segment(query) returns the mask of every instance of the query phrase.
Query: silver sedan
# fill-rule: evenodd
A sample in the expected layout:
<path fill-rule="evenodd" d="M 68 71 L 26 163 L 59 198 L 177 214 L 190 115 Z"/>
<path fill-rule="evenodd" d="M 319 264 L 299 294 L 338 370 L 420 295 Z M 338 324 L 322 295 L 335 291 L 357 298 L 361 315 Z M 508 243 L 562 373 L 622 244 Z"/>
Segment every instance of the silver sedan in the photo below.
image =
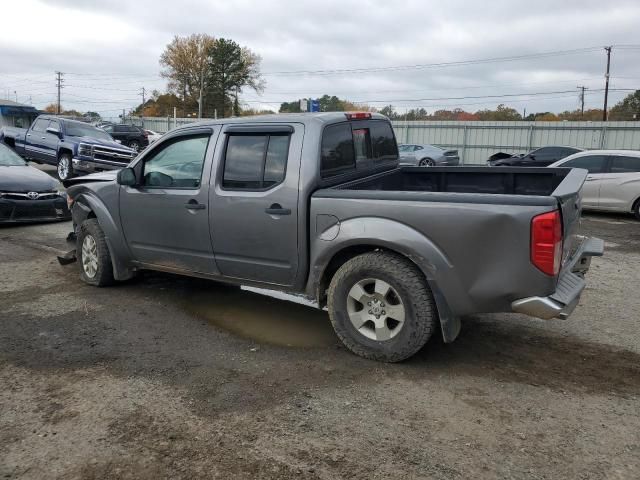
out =
<path fill-rule="evenodd" d="M 457 166 L 459 163 L 459 158 L 458 151 L 445 149 L 434 145 L 424 144 L 401 144 L 399 147 L 400 160 L 399 158 L 400 165 L 425 166 Z"/>

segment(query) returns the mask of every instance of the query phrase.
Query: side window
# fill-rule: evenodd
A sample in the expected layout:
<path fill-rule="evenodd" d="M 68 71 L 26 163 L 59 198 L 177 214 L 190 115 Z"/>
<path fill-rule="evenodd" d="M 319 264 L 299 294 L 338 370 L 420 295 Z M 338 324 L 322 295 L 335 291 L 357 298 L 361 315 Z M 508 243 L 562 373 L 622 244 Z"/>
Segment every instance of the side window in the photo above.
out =
<path fill-rule="evenodd" d="M 153 153 L 151 157 L 144 161 L 144 185 L 148 187 L 165 188 L 198 188 L 200 185 L 205 155 L 209 139 L 209 134 L 194 136 L 180 137 L 161 146 L 159 150 Z"/>
<path fill-rule="evenodd" d="M 39 132 L 45 132 L 48 125 L 50 121 L 47 119 L 39 119 L 37 120 L 36 120 L 33 126 L 32 130 Z"/>
<path fill-rule="evenodd" d="M 113 133 L 114 129 L 114 126 L 112 125 L 107 125 L 101 128 L 108 133 Z"/>
<path fill-rule="evenodd" d="M 284 181 L 289 148 L 290 135 L 265 134 L 259 135 L 232 135 L 227 136 L 227 143 L 225 153 L 222 187 L 230 189 L 250 189 L 259 190 L 272 187 Z"/>
<path fill-rule="evenodd" d="M 611 156 L 611 162 L 610 173 L 623 173 L 640 172 L 640 157 L 620 156 Z"/>
<path fill-rule="evenodd" d="M 350 123 L 343 123 L 328 126 L 324 129 L 321 147 L 321 178 L 327 178 L 347 172 L 355 169 L 356 164 L 352 131 Z"/>
<path fill-rule="evenodd" d="M 580 168 L 585 169 L 589 171 L 589 173 L 603 173 L 606 161 L 606 156 L 598 155 L 592 155 L 590 156 L 585 156 L 573 159 L 564 163 L 559 167 L 568 168 Z"/>
<path fill-rule="evenodd" d="M 122 125 L 116 125 L 113 127 L 113 131 L 116 133 L 121 133 L 126 132 L 126 126 Z"/>
<path fill-rule="evenodd" d="M 423 147 L 421 146 L 414 146 L 414 151 L 424 150 L 423 149 Z"/>
<path fill-rule="evenodd" d="M 371 124 L 371 138 L 373 154 L 373 158 L 378 162 L 381 161 L 396 160 L 398 157 L 398 153 L 396 141 L 390 124 L 382 121 L 373 121 Z M 416 150 L 423 150 L 422 146 L 416 146 Z"/>

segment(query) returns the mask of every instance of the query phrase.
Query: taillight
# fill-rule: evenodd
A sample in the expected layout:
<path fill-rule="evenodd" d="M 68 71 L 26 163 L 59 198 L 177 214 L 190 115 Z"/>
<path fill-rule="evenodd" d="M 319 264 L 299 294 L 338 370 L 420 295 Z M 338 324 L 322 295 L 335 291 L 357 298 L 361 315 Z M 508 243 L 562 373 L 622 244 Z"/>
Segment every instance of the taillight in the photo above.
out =
<path fill-rule="evenodd" d="M 531 228 L 531 260 L 533 264 L 545 274 L 554 276 L 559 273 L 562 257 L 562 225 L 561 216 L 559 211 L 555 211 L 535 216 L 532 221 Z"/>
<path fill-rule="evenodd" d="M 345 114 L 347 118 L 347 119 L 352 120 L 367 119 L 371 119 L 372 117 L 371 113 L 367 112 L 349 112 Z"/>

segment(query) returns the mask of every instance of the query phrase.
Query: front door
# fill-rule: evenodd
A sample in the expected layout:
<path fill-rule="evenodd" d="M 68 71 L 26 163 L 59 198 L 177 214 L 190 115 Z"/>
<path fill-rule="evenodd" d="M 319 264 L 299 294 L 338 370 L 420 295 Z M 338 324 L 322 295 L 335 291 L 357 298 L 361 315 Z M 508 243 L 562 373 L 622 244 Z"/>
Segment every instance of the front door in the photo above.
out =
<path fill-rule="evenodd" d="M 225 147 L 219 149 L 215 187 L 211 194 L 210 222 L 216 262 L 223 275 L 236 278 L 282 285 L 293 285 L 298 269 L 298 183 L 304 126 L 300 124 L 286 125 L 244 125 L 226 126 L 218 142 Z"/>
<path fill-rule="evenodd" d="M 58 135 L 45 131 L 42 137 L 42 147 L 45 155 L 52 159 L 57 159 L 57 152 L 58 144 L 60 139 L 59 135 Z M 61 128 L 59 121 L 55 120 L 51 120 L 47 128 L 51 128 L 56 129 L 60 132 Z"/>
<path fill-rule="evenodd" d="M 50 120 L 46 118 L 39 118 L 34 123 L 32 127 L 28 131 L 26 135 L 25 151 L 27 156 L 31 158 L 49 163 L 55 163 L 55 156 L 48 154 L 44 146 L 46 132 L 46 128 L 49 126 Z"/>
<path fill-rule="evenodd" d="M 134 168 L 141 184 L 135 187 L 121 186 L 119 202 L 122 227 L 134 260 L 140 263 L 172 270 L 212 274 L 217 274 L 209 230 L 209 182 L 210 166 L 219 127 L 194 129 L 186 133 L 170 136 L 143 155 Z"/>

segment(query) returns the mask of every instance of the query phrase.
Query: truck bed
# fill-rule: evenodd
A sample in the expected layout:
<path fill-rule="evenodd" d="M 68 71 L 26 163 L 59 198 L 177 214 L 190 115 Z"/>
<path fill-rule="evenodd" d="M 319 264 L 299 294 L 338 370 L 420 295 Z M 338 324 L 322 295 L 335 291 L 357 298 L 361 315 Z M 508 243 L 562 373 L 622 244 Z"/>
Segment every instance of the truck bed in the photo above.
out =
<path fill-rule="evenodd" d="M 341 190 L 415 192 L 459 193 L 476 194 L 541 196 L 552 196 L 569 174 L 570 169 L 554 168 L 488 167 L 402 167 L 354 181 L 336 185 L 334 189 Z"/>

